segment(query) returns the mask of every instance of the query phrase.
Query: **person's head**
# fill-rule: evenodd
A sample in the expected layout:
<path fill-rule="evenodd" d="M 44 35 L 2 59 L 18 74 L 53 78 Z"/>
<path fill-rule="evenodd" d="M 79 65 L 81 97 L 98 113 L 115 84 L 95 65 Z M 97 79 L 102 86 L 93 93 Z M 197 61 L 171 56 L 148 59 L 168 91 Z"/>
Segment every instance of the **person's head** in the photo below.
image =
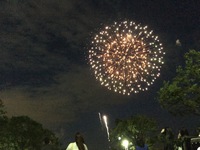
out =
<path fill-rule="evenodd" d="M 80 132 L 77 132 L 75 135 L 75 141 L 79 149 L 80 150 L 85 150 L 84 143 L 84 139 L 82 135 L 81 136 Z"/>
<path fill-rule="evenodd" d="M 184 136 L 188 136 L 189 134 L 188 130 L 185 128 L 183 128 Z"/>
<path fill-rule="evenodd" d="M 50 143 L 50 139 L 47 137 L 45 137 L 44 142 L 45 144 L 49 144 Z"/>
<path fill-rule="evenodd" d="M 145 145 L 145 141 L 143 135 L 138 135 L 138 137 L 136 139 L 136 145 L 140 147 L 144 147 Z"/>

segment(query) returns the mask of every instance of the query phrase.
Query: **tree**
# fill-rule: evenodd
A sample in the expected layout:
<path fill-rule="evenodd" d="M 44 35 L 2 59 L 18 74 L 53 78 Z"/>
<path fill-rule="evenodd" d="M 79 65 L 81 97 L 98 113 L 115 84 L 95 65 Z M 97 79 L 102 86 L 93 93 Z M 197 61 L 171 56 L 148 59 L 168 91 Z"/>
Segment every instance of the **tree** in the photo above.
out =
<path fill-rule="evenodd" d="M 41 145 L 43 138 L 43 130 L 42 125 L 30 119 L 29 117 L 25 116 L 21 116 L 17 117 L 12 117 L 10 120 L 9 125 L 10 131 L 12 134 L 12 138 L 14 143 L 18 146 L 20 150 L 24 150 L 25 148 L 34 149 L 39 149 L 39 148 Z"/>
<path fill-rule="evenodd" d="M 46 129 L 43 128 L 42 124 L 39 123 L 33 120 L 26 116 L 19 116 L 17 117 L 12 117 L 9 122 L 9 130 L 12 136 L 13 143 L 15 143 L 16 147 L 16 149 L 23 150 L 27 149 L 30 150 L 38 150 L 42 147 L 44 139 L 47 137 L 53 141 L 57 140 L 56 139 L 55 135 L 50 131 Z"/>
<path fill-rule="evenodd" d="M 152 145 L 154 142 L 153 140 L 155 139 L 154 134 L 152 134 L 157 128 L 157 126 L 155 120 L 151 118 L 149 118 L 143 115 L 136 115 L 138 116 L 133 116 L 127 119 L 121 120 L 120 119 L 116 120 L 116 126 L 111 132 L 111 142 L 114 148 L 115 147 L 122 147 L 121 144 L 121 143 L 123 139 L 128 139 L 126 140 L 130 141 L 130 147 L 132 147 L 136 145 L 136 142 L 138 145 L 138 140 L 145 140 L 142 142 L 145 142 L 150 147 L 152 147 Z"/>
<path fill-rule="evenodd" d="M 4 111 L 4 106 L 2 100 L 0 98 L 0 117 L 3 117 L 6 113 L 5 109 Z"/>
<path fill-rule="evenodd" d="M 43 145 L 44 139 L 46 138 L 50 139 L 51 143 L 54 145 L 55 149 L 56 150 L 58 149 L 60 145 L 59 146 L 58 138 L 56 138 L 55 134 L 49 130 L 43 128 L 42 124 L 39 123 L 33 120 L 27 116 L 14 116 L 10 118 L 6 117 L 3 103 L 0 99 L 0 136 L 0 149 L 19 150 L 40 150 Z"/>
<path fill-rule="evenodd" d="M 185 61 L 185 66 L 178 66 L 176 72 L 177 75 L 173 78 L 171 82 L 169 81 L 164 81 L 163 86 L 158 92 L 158 94 L 157 98 L 162 107 L 166 109 L 171 113 L 174 115 L 182 115 L 180 116 L 191 114 L 200 115 L 200 52 L 193 50 L 188 51 L 190 52 L 185 53 L 184 57 Z"/>
<path fill-rule="evenodd" d="M 1 138 L 0 139 L 0 148 L 14 150 L 40 150 L 43 145 L 44 139 L 46 138 L 50 139 L 55 146 L 56 147 L 58 147 L 58 140 L 53 133 L 49 130 L 43 128 L 41 124 L 33 120 L 26 116 L 20 116 L 16 117 L 13 117 L 8 120 L 4 127 L 3 134 L 4 132 L 4 136 Z"/>
<path fill-rule="evenodd" d="M 0 98 L 0 149 L 5 149 L 6 145 L 7 145 L 8 142 L 9 144 L 9 138 L 7 138 L 8 133 L 7 135 L 8 128 L 7 130 L 8 119 L 5 114 L 6 114 L 6 113 L 3 102 Z M 10 150 L 12 150 L 11 148 Z"/>

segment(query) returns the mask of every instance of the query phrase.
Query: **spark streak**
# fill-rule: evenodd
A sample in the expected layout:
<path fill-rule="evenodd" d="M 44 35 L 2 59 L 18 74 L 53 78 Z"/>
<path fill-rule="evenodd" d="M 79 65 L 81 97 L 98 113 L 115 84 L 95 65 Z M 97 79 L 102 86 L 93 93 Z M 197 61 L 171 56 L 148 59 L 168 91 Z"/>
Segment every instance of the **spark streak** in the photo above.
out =
<path fill-rule="evenodd" d="M 107 116 L 104 115 L 103 118 L 105 125 L 107 131 L 108 141 L 110 141 L 109 135 L 109 131 L 107 119 Z"/>
<path fill-rule="evenodd" d="M 102 129 L 103 131 L 103 126 L 101 113 L 99 111 L 98 115 L 99 113 L 99 118 Z"/>

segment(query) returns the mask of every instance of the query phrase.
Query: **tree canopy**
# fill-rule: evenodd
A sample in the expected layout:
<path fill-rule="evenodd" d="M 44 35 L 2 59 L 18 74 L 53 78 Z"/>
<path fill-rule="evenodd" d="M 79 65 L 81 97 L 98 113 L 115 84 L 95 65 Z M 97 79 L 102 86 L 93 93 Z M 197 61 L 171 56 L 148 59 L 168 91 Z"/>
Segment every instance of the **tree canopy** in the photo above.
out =
<path fill-rule="evenodd" d="M 0 149 L 19 150 L 40 150 L 44 144 L 44 140 L 45 138 L 49 138 L 53 145 L 55 145 L 55 150 L 57 150 L 59 146 L 58 138 L 56 138 L 55 134 L 49 130 L 44 128 L 43 128 L 42 124 L 39 123 L 33 120 L 27 116 L 13 116 L 10 118 L 5 115 L 6 113 L 4 110 L 4 106 L 2 100 L 0 100 L 0 129 L 1 127 L 0 134 Z"/>
<path fill-rule="evenodd" d="M 1 99 L 0 100 L 0 117 L 3 117 L 6 113 L 4 106 L 4 105 Z"/>
<path fill-rule="evenodd" d="M 173 81 L 164 81 L 163 86 L 158 92 L 158 94 L 157 99 L 163 108 L 167 110 L 174 115 L 178 115 L 182 116 L 191 114 L 200 115 L 200 51 L 190 50 L 189 52 L 185 53 L 184 57 L 185 61 L 185 65 L 183 66 L 178 66 L 176 70 L 176 76 L 171 80 Z"/>
<path fill-rule="evenodd" d="M 116 122 L 116 126 L 111 132 L 111 142 L 114 148 L 115 147 L 120 147 L 123 149 L 122 145 L 121 147 L 121 142 L 125 139 L 129 141 L 129 147 L 133 147 L 141 143 L 138 142 L 142 142 L 148 144 L 149 147 L 151 147 L 154 142 L 155 137 L 152 137 L 156 134 L 153 135 L 152 133 L 157 129 L 157 125 L 154 119 L 152 118 L 148 118 L 147 116 L 141 115 L 136 115 L 138 116 L 133 116 L 129 118 L 123 120 L 117 119 Z"/>

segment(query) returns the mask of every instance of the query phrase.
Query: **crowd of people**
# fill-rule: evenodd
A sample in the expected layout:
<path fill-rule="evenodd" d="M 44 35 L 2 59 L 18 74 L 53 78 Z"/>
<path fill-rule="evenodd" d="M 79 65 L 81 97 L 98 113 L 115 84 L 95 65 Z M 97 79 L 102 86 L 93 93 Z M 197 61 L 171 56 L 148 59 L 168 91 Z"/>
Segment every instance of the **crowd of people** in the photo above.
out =
<path fill-rule="evenodd" d="M 191 148 L 190 137 L 187 129 L 183 128 L 180 130 L 179 131 L 177 137 L 175 137 L 173 133 L 171 128 L 167 127 L 162 129 L 160 134 L 159 138 L 163 146 L 163 150 L 192 150 Z M 88 149 L 87 145 L 86 145 L 83 137 L 80 132 L 75 133 L 75 137 L 74 142 L 69 143 L 66 149 L 67 150 L 88 150 Z M 137 138 L 136 143 L 135 150 L 149 150 L 148 146 L 145 142 L 145 141 L 143 137 L 138 137 L 138 140 Z M 51 150 L 50 147 L 50 141 L 47 137 L 44 141 L 44 146 L 42 150 Z"/>
<path fill-rule="evenodd" d="M 164 146 L 164 150 L 191 150 L 190 137 L 187 129 L 185 128 L 180 129 L 178 133 L 177 138 L 175 138 L 171 128 L 167 127 L 163 129 L 162 128 L 161 135 L 161 141 L 162 141 Z"/>
<path fill-rule="evenodd" d="M 191 147 L 191 145 L 189 133 L 187 129 L 185 128 L 180 129 L 176 138 L 174 135 L 174 133 L 173 133 L 171 128 L 167 127 L 166 127 L 162 129 L 159 138 L 163 146 L 163 150 L 192 150 Z M 136 145 L 135 150 L 148 150 L 148 146 L 145 144 L 144 139 L 139 139 L 136 141 Z"/>

